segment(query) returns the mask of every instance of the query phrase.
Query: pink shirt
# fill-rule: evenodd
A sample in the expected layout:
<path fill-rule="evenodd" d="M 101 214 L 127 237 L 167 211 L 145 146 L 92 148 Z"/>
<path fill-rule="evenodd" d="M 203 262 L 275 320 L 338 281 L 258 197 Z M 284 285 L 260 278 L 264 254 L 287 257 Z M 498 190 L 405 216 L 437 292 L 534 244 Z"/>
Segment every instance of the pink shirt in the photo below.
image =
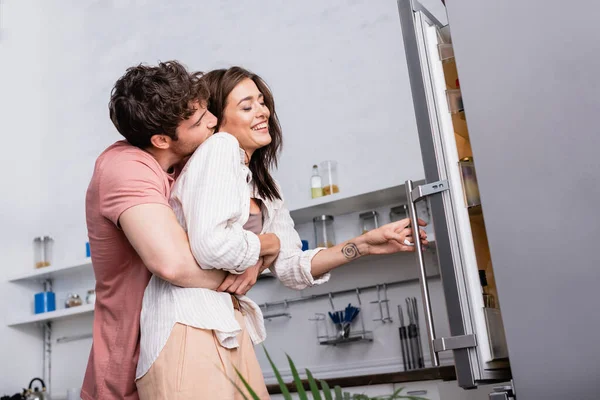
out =
<path fill-rule="evenodd" d="M 139 355 L 140 315 L 144 291 L 150 279 L 151 274 L 118 226 L 119 217 L 125 210 L 137 205 L 151 203 L 163 204 L 167 207 L 173 180 L 150 154 L 123 141 L 119 141 L 108 148 L 98 157 L 86 197 L 86 217 L 94 271 L 96 280 L 96 295 L 93 334 L 93 343 L 80 397 L 85 400 L 122 399 L 138 399 L 135 381 L 135 373 Z"/>

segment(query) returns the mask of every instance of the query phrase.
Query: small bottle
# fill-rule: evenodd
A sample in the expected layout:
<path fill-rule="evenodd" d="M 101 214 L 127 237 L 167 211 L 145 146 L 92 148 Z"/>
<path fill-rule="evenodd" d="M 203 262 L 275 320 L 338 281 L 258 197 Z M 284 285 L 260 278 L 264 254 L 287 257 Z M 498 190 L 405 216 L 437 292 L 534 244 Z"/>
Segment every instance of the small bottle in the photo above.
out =
<path fill-rule="evenodd" d="M 312 198 L 316 198 L 324 196 L 323 195 L 322 180 L 320 175 L 319 174 L 318 167 L 317 165 L 313 165 L 313 171 L 311 179 L 311 192 Z"/>
<path fill-rule="evenodd" d="M 488 285 L 487 281 L 486 272 L 485 270 L 479 270 L 479 275 L 480 281 L 482 288 L 482 294 L 484 303 L 484 307 L 489 308 L 495 308 L 495 299 L 493 295 L 488 292 Z"/>

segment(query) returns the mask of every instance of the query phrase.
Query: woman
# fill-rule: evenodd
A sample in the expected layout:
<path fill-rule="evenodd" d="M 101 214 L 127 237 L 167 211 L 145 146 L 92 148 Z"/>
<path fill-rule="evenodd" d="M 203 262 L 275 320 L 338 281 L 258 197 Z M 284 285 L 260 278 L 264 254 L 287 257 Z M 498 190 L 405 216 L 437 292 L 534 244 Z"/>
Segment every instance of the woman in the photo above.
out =
<path fill-rule="evenodd" d="M 189 160 L 172 190 L 172 205 L 183 227 L 187 230 L 192 251 L 201 268 L 218 268 L 232 272 L 218 290 L 179 288 L 157 278 L 152 278 L 145 293 L 141 319 L 141 349 L 137 377 L 138 390 L 141 400 L 158 398 L 199 399 L 242 399 L 228 378 L 238 383 L 233 367 L 242 374 L 261 398 L 269 398 L 253 345 L 264 340 L 266 335 L 261 312 L 256 304 L 243 295 L 254 282 L 262 270 L 268 267 L 284 285 L 297 290 L 328 281 L 331 270 L 361 256 L 369 254 L 384 254 L 414 250 L 405 240 L 413 241 L 408 219 L 389 224 L 331 248 L 302 251 L 300 239 L 283 201 L 280 189 L 270 174 L 270 167 L 276 164 L 282 136 L 271 92 L 261 78 L 239 67 L 211 71 L 204 78 L 211 92 L 210 110 L 218 119 L 217 133 L 203 143 Z"/>

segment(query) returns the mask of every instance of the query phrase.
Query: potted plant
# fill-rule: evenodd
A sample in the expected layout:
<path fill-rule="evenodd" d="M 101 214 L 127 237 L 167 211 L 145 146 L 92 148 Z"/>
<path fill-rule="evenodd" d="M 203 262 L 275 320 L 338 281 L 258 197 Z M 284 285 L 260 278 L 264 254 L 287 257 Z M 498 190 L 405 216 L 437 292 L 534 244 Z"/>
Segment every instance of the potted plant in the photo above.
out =
<path fill-rule="evenodd" d="M 340 386 L 335 386 L 332 390 L 325 380 L 316 380 L 308 369 L 305 370 L 310 389 L 311 398 L 304 388 L 301 378 L 293 361 L 288 354 L 286 354 L 297 391 L 300 400 L 394 400 L 398 399 L 415 400 L 428 400 L 421 397 L 402 395 L 403 388 L 398 388 L 393 394 L 373 397 L 362 394 L 353 394 L 343 391 Z M 263 347 L 265 353 L 280 387 L 283 396 L 285 400 L 292 400 L 292 397 L 279 371 L 273 362 L 267 350 Z M 241 393 L 245 400 L 260 400 L 259 398 L 238 370 L 236 369 L 238 376 L 250 395 L 251 399 L 247 397 L 245 392 L 240 387 L 236 385 L 237 390 Z"/>

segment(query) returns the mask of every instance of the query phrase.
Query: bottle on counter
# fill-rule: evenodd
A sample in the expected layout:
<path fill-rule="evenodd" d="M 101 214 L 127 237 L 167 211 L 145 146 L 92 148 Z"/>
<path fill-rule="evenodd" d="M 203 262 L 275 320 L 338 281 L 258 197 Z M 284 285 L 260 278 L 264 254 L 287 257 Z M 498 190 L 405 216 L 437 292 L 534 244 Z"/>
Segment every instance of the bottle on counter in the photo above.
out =
<path fill-rule="evenodd" d="M 311 184 L 311 195 L 313 199 L 315 198 L 322 197 L 323 195 L 322 179 L 320 175 L 319 174 L 318 166 L 317 165 L 313 165 L 312 171 Z"/>

